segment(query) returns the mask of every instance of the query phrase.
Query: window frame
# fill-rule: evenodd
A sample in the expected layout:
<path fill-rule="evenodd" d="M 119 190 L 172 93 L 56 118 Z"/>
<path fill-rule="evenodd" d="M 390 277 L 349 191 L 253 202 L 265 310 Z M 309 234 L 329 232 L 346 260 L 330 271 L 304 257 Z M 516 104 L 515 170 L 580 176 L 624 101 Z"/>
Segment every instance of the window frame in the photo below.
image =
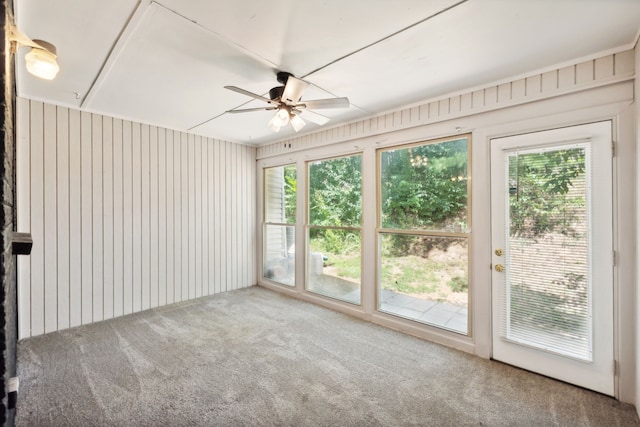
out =
<path fill-rule="evenodd" d="M 298 207 L 297 200 L 299 196 L 299 190 L 296 188 L 296 206 L 295 204 L 296 213 L 293 217 L 294 223 L 288 223 L 286 216 L 286 207 L 285 194 L 283 189 L 283 212 L 284 222 L 277 222 L 269 221 L 267 213 L 268 195 L 267 187 L 268 183 L 267 176 L 268 171 L 274 169 L 292 167 L 296 173 L 296 182 L 298 182 L 298 170 L 296 162 L 289 162 L 282 164 L 278 164 L 262 167 L 262 192 L 263 196 L 262 205 L 262 255 L 260 258 L 261 264 L 260 275 L 261 279 L 277 285 L 289 288 L 297 288 L 296 279 L 297 275 L 295 270 L 297 269 L 294 255 L 294 266 L 293 281 L 291 285 L 281 282 L 265 276 L 265 257 L 269 252 L 267 247 L 268 243 L 267 234 L 267 228 L 270 226 L 285 227 L 283 228 L 292 227 L 294 231 L 294 244 L 295 242 L 295 232 L 297 229 L 297 211 Z M 284 174 L 283 176 L 283 184 L 284 182 Z"/>
<path fill-rule="evenodd" d="M 363 166 L 365 159 L 364 152 L 359 150 L 354 152 L 340 153 L 335 155 L 316 158 L 305 160 L 305 191 L 304 232 L 304 276 L 303 291 L 314 295 L 347 304 L 363 308 L 363 296 L 362 275 L 364 262 L 363 255 L 363 247 L 362 243 L 364 235 L 363 223 L 364 203 L 364 183 Z M 359 232 L 360 238 L 360 268 L 359 289 L 360 293 L 359 300 L 357 304 L 338 298 L 312 291 L 308 289 L 310 268 L 309 267 L 310 249 L 309 251 L 310 239 L 310 232 L 312 228 L 326 230 L 336 230 L 355 231 Z M 349 157 L 360 156 L 361 160 L 361 180 L 360 197 L 361 207 L 360 224 L 358 227 L 352 226 L 336 226 L 316 225 L 310 224 L 310 196 L 311 190 L 310 169 L 313 163 Z"/>
<path fill-rule="evenodd" d="M 375 160 L 376 190 L 376 198 L 375 205 L 376 209 L 375 246 L 376 250 L 375 259 L 376 264 L 375 271 L 375 288 L 374 309 L 376 313 L 397 317 L 429 327 L 444 331 L 452 332 L 469 338 L 473 338 L 473 285 L 472 274 L 473 268 L 472 249 L 473 245 L 472 222 L 472 143 L 472 133 L 468 133 L 432 139 L 422 140 L 376 148 Z M 467 305 L 468 309 L 467 320 L 467 334 L 458 331 L 396 314 L 380 310 L 382 285 L 382 262 L 381 235 L 399 234 L 413 236 L 463 238 L 467 240 L 467 276 L 468 280 L 467 295 Z M 382 227 L 382 153 L 385 152 L 441 143 L 462 139 L 467 139 L 467 219 L 466 230 L 455 232 L 420 229 L 402 229 Z"/>

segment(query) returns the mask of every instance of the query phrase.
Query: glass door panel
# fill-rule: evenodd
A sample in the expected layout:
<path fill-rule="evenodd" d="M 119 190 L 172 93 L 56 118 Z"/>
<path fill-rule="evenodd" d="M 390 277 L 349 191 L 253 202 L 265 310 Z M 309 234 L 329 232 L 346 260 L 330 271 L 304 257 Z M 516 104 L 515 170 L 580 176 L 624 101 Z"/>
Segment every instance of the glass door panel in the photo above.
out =
<path fill-rule="evenodd" d="M 498 360 L 609 395 L 614 395 L 613 349 L 613 247 L 611 121 L 595 123 L 495 139 L 491 140 L 492 268 L 493 357 Z"/>
<path fill-rule="evenodd" d="M 592 361 L 591 314 L 589 302 L 592 297 L 589 256 L 591 236 L 589 226 L 591 214 L 588 204 L 588 191 L 591 174 L 589 145 L 579 144 L 571 147 L 561 147 L 510 153 L 507 157 L 509 196 L 506 244 L 508 266 L 505 283 L 506 307 L 504 333 L 506 339 L 587 361 Z"/>

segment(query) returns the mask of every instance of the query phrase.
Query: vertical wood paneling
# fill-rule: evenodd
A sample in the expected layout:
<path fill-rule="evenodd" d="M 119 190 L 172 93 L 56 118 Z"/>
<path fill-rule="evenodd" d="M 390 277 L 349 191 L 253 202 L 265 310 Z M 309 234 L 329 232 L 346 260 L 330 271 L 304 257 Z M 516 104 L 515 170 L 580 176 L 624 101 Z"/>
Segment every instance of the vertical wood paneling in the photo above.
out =
<path fill-rule="evenodd" d="M 228 174 L 231 179 L 228 182 L 227 192 L 228 197 L 226 201 L 227 204 L 230 208 L 229 224 L 231 228 L 231 258 L 230 262 L 231 270 L 231 275 L 229 283 L 232 289 L 238 289 L 238 239 L 237 226 L 240 221 L 236 220 L 239 213 L 236 204 L 231 203 L 232 194 L 237 194 L 237 188 L 233 188 L 239 183 L 238 176 L 237 156 L 238 154 L 238 145 L 234 144 L 230 144 L 231 153 L 230 160 L 231 169 Z"/>
<path fill-rule="evenodd" d="M 257 176 L 258 170 L 256 162 L 257 150 L 251 148 L 249 162 L 251 174 L 250 189 L 249 194 L 254 195 L 250 199 L 250 213 L 248 230 L 250 230 L 250 237 L 249 242 L 251 250 L 250 251 L 250 255 L 251 263 L 248 265 L 251 272 L 251 285 L 257 284 L 257 279 L 258 275 L 257 268 L 257 251 L 254 249 L 257 248 L 257 240 L 256 231 L 258 214 L 257 211 L 258 207 L 255 195 L 261 190 L 257 186 Z"/>
<path fill-rule="evenodd" d="M 243 198 L 240 202 L 244 220 L 244 224 L 241 228 L 241 234 L 239 241 L 241 247 L 240 254 L 240 271 L 242 274 L 242 286 L 245 287 L 249 285 L 249 270 L 245 265 L 250 265 L 251 259 L 247 259 L 247 256 L 251 251 L 248 245 L 248 228 L 246 225 L 250 219 L 250 201 Z M 251 166 L 248 155 L 249 151 L 249 147 L 241 146 L 242 159 L 239 163 L 242 170 L 241 176 L 242 184 L 241 194 L 250 194 L 249 181 L 251 175 L 250 168 Z"/>
<path fill-rule="evenodd" d="M 57 256 L 57 163 L 57 134 L 56 130 L 57 122 L 57 115 L 56 106 L 44 104 L 44 136 L 43 140 L 44 166 L 44 210 L 43 214 L 44 220 L 44 236 L 43 240 L 44 248 L 44 312 L 45 332 L 55 331 L 57 327 Z"/>
<path fill-rule="evenodd" d="M 158 238 L 157 250 L 158 280 L 158 298 L 157 303 L 160 307 L 167 303 L 167 250 L 166 227 L 167 223 L 166 219 L 167 215 L 166 184 L 167 175 L 166 170 L 166 131 L 163 129 L 158 129 L 158 153 L 157 170 L 158 192 L 156 209 L 158 216 L 158 224 L 157 228 Z"/>
<path fill-rule="evenodd" d="M 460 112 L 467 112 L 471 110 L 472 108 L 472 94 L 469 93 L 461 95 L 460 100 Z"/>
<path fill-rule="evenodd" d="M 134 176 L 132 164 L 133 164 L 133 130 L 131 121 L 123 121 L 123 137 L 122 144 L 123 154 L 122 158 L 123 182 L 123 272 L 123 315 L 133 313 L 133 309 L 134 255 L 134 226 L 135 218 L 133 201 L 134 195 L 133 188 Z"/>
<path fill-rule="evenodd" d="M 527 96 L 535 96 L 540 94 L 542 89 L 542 76 L 539 74 L 532 76 L 525 79 L 526 88 L 526 92 Z"/>
<path fill-rule="evenodd" d="M 245 253 L 244 240 L 244 222 L 247 215 L 246 206 L 243 199 L 238 202 L 238 211 L 241 217 L 239 218 L 238 237 L 238 251 L 237 265 L 238 283 L 241 288 L 246 287 L 246 278 L 243 266 L 247 260 L 242 258 Z M 246 190 L 245 181 L 247 172 L 245 166 L 245 147 L 241 146 L 238 146 L 238 162 L 237 166 L 239 172 L 237 178 L 237 191 L 245 194 Z"/>
<path fill-rule="evenodd" d="M 45 275 L 44 264 L 45 259 L 44 234 L 44 113 L 44 104 L 37 102 L 31 102 L 31 126 L 30 133 L 31 137 L 30 146 L 31 155 L 30 160 L 31 182 L 31 232 L 34 243 L 31 253 L 31 287 L 30 291 L 31 305 L 31 334 L 37 335 L 45 332 L 45 321 L 44 317 L 45 301 L 44 279 Z"/>
<path fill-rule="evenodd" d="M 227 142 L 222 142 L 221 147 L 220 180 L 221 196 L 220 194 L 221 216 L 220 222 L 221 230 L 221 247 L 225 247 L 222 242 L 230 242 L 229 226 L 228 222 L 230 207 L 227 200 L 227 196 L 228 168 L 227 157 L 228 151 Z M 230 259 L 230 252 L 226 250 L 221 250 L 220 254 L 221 262 L 220 269 L 221 293 L 228 290 L 228 267 Z"/>
<path fill-rule="evenodd" d="M 57 251 L 57 317 L 57 329 L 64 329 L 69 327 L 70 279 L 70 255 L 69 251 L 70 237 L 69 206 L 70 208 L 69 192 L 69 111 L 65 108 L 57 108 L 56 166 L 57 176 L 56 183 L 57 213 L 57 231 L 56 235 Z"/>
<path fill-rule="evenodd" d="M 158 228 L 159 215 L 158 210 L 158 194 L 159 190 L 158 179 L 158 160 L 159 156 L 158 149 L 158 129 L 155 127 L 150 127 L 150 134 L 149 157 L 149 164 L 150 184 L 149 188 L 150 212 L 150 228 L 149 232 L 150 248 L 150 307 L 157 307 L 159 299 L 159 269 L 158 256 L 159 252 L 158 247 L 159 243 Z"/>
<path fill-rule="evenodd" d="M 103 172 L 102 176 L 103 180 L 103 227 L 102 231 L 103 235 L 103 295 L 102 318 L 108 319 L 113 317 L 114 285 L 113 287 L 114 273 L 114 205 L 113 201 L 114 197 L 113 192 L 113 120 L 108 117 L 103 117 L 103 139 L 102 162 Z"/>
<path fill-rule="evenodd" d="M 123 293 L 124 285 L 124 247 L 125 243 L 124 234 L 124 183 L 123 178 L 124 174 L 123 167 L 123 124 L 122 120 L 117 119 L 113 121 L 113 232 L 113 316 L 116 317 L 123 315 L 124 297 Z"/>
<path fill-rule="evenodd" d="M 592 82 L 594 79 L 594 65 L 593 61 L 585 61 L 587 62 L 580 63 L 576 65 L 576 84 L 586 84 Z"/>
<path fill-rule="evenodd" d="M 572 86 L 576 83 L 576 66 L 570 66 L 559 69 L 558 78 L 558 84 L 559 88 L 565 89 Z"/>
<path fill-rule="evenodd" d="M 133 254 L 132 297 L 132 311 L 135 312 L 142 310 L 142 282 L 143 278 L 142 257 L 143 236 L 142 229 L 142 224 L 143 220 L 142 213 L 142 162 L 141 158 L 142 148 L 142 126 L 137 123 L 133 123 L 132 134 L 132 195 L 133 217 L 133 227 L 132 238 Z"/>
<path fill-rule="evenodd" d="M 141 240 L 141 255 L 142 259 L 141 264 L 142 279 L 141 288 L 141 306 L 143 310 L 150 308 L 150 210 L 150 126 L 146 125 L 142 125 L 141 130 L 141 219 L 142 223 Z"/>
<path fill-rule="evenodd" d="M 103 320 L 103 282 L 104 276 L 103 272 L 104 266 L 103 226 L 104 222 L 103 213 L 103 164 L 102 117 L 98 115 L 92 115 L 92 136 L 91 140 L 92 148 L 92 188 L 91 193 L 93 205 L 92 217 L 93 235 L 92 239 L 93 243 L 92 247 L 93 259 L 93 315 L 92 322 Z"/>
<path fill-rule="evenodd" d="M 34 242 L 31 256 L 19 259 L 19 332 L 21 338 L 119 316 L 148 308 L 248 286 L 255 283 L 255 162 L 255 150 L 249 147 L 31 101 L 19 99 L 17 125 L 18 229 L 31 232 Z"/>
<path fill-rule="evenodd" d="M 183 282 L 182 277 L 182 192 L 182 163 L 181 158 L 182 148 L 181 133 L 174 132 L 174 153 L 173 157 L 174 171 L 174 198 L 173 202 L 174 222 L 174 296 L 175 303 L 181 301 L 182 289 Z"/>
<path fill-rule="evenodd" d="M 71 328 L 82 324 L 82 205 L 81 182 L 82 177 L 81 164 L 81 119 L 80 112 L 76 110 L 69 110 L 69 236 L 70 275 L 69 280 L 69 319 Z"/>
<path fill-rule="evenodd" d="M 208 179 L 209 175 L 208 160 L 208 149 L 210 145 L 210 142 L 208 138 L 202 138 L 202 151 L 200 160 L 202 173 L 202 189 L 200 193 L 202 200 L 202 209 L 201 213 L 202 223 L 202 232 L 201 236 L 202 242 L 202 255 L 201 259 L 202 267 L 202 273 L 203 295 L 210 295 L 209 288 L 209 226 L 209 217 L 208 213 L 209 203 L 209 183 Z"/>
<path fill-rule="evenodd" d="M 485 96 L 484 90 L 477 90 L 479 91 L 474 91 L 472 94 L 472 108 L 483 108 L 485 104 L 484 99 L 484 94 Z M 443 115 L 442 113 L 442 109 L 439 109 L 439 116 Z"/>
<path fill-rule="evenodd" d="M 223 239 L 222 235 L 221 218 L 221 170 L 224 164 L 221 158 L 221 143 L 214 143 L 214 158 L 216 166 L 214 169 L 214 188 L 213 192 L 214 200 L 214 234 L 215 238 L 214 245 L 214 255 L 213 259 L 214 265 L 214 293 L 218 293 L 221 292 L 221 266 L 223 254 L 221 252 L 221 243 Z"/>
<path fill-rule="evenodd" d="M 541 90 L 544 94 L 544 92 L 548 92 L 555 91 L 558 87 L 558 70 L 546 72 L 541 75 L 542 82 L 541 83 Z"/>
<path fill-rule="evenodd" d="M 18 97 L 16 108 L 16 157 L 21 160 L 16 163 L 16 171 L 17 231 L 31 230 L 31 184 L 30 180 L 31 172 L 31 156 L 30 149 L 31 145 L 30 124 L 31 114 L 29 101 Z M 31 330 L 31 257 L 17 257 L 18 303 L 18 311 L 20 318 L 18 324 L 20 337 L 30 336 Z"/>
<path fill-rule="evenodd" d="M 188 186 L 189 202 L 189 290 L 189 299 L 197 297 L 197 293 L 196 278 L 198 274 L 196 261 L 198 257 L 196 244 L 197 240 L 196 201 L 196 187 L 197 183 L 196 174 L 196 139 L 194 135 L 189 135 L 188 143 L 189 167 L 189 182 Z"/>
<path fill-rule="evenodd" d="M 504 83 L 506 84 L 502 84 L 498 85 L 498 103 L 502 103 L 507 102 L 511 99 L 511 85 L 508 83 Z"/>
<path fill-rule="evenodd" d="M 82 319 L 82 324 L 87 324 L 93 322 L 93 195 L 92 190 L 93 184 L 92 163 L 92 118 L 91 114 L 83 112 L 80 117 L 81 157 L 80 167 L 81 169 L 81 214 L 82 218 L 81 229 L 82 235 L 81 242 L 83 250 L 81 251 L 82 293 L 81 297 L 82 305 L 81 311 Z M 32 206 L 32 211 L 37 212 L 36 208 Z"/>
<path fill-rule="evenodd" d="M 181 210 L 181 258 L 182 262 L 181 269 L 181 291 L 179 299 L 180 301 L 189 299 L 189 275 L 190 277 L 189 266 L 189 193 L 188 189 L 189 181 L 188 135 L 184 133 L 180 133 L 181 147 L 180 157 L 181 165 L 181 200 L 180 204 Z"/>
<path fill-rule="evenodd" d="M 193 216 L 195 227 L 195 234 L 194 238 L 195 250 L 193 258 L 195 265 L 195 297 L 202 297 L 202 212 L 202 137 L 196 135 L 194 142 L 194 166 L 195 180 L 193 184 L 194 209 Z"/>
<path fill-rule="evenodd" d="M 166 273 L 167 279 L 167 303 L 173 303 L 175 300 L 175 283 L 174 268 L 177 255 L 174 234 L 175 221 L 174 210 L 174 143 L 174 132 L 171 130 L 167 130 L 166 141 L 166 162 L 167 202 L 166 206 L 167 220 L 166 230 L 167 236 L 167 254 L 166 265 L 167 269 Z"/>
<path fill-rule="evenodd" d="M 497 104 L 498 100 L 498 88 L 497 86 L 493 86 L 486 89 L 485 90 L 485 94 L 484 98 L 485 106 L 490 107 Z M 456 112 L 458 111 L 453 111 Z"/>
<path fill-rule="evenodd" d="M 619 75 L 628 73 L 633 74 L 635 71 L 635 54 L 634 50 L 630 50 L 618 53 L 614 55 L 614 74 Z"/>
<path fill-rule="evenodd" d="M 512 88 L 511 99 L 514 100 L 518 100 L 524 98 L 526 95 L 526 80 L 524 79 L 520 79 L 513 82 L 512 81 L 511 90 Z M 486 97 L 485 100 L 486 102 Z"/>
<path fill-rule="evenodd" d="M 604 79 L 614 76 L 614 59 L 613 55 L 609 55 L 595 60 L 595 80 Z"/>
<path fill-rule="evenodd" d="M 251 262 L 250 267 L 250 285 L 257 284 L 257 272 L 256 268 L 257 262 L 257 251 L 252 249 L 257 247 L 257 242 L 256 231 L 258 214 L 256 210 L 258 208 L 256 199 L 255 197 L 250 199 L 250 213 L 249 222 L 250 226 L 248 228 L 250 235 L 248 239 L 248 243 L 251 249 L 250 254 Z M 249 149 L 249 157 L 250 173 L 251 177 L 249 189 L 249 194 L 257 194 L 257 165 L 256 160 L 257 150 L 253 149 Z"/>

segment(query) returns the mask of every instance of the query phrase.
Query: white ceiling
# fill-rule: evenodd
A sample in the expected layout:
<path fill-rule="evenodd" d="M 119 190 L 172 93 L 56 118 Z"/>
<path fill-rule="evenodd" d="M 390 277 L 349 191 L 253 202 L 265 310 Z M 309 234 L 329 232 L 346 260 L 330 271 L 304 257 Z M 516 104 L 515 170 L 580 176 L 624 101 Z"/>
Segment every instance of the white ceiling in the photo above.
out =
<path fill-rule="evenodd" d="M 158 0 L 14 0 L 18 29 L 32 39 L 41 39 L 56 44 L 61 71 L 55 81 L 43 81 L 26 73 L 23 58 L 28 49 L 19 49 L 17 63 L 17 88 L 19 96 L 222 139 L 258 145 L 293 136 L 290 125 L 275 134 L 266 127 L 274 112 L 230 114 L 226 110 L 264 106 L 261 102 L 223 88 L 230 84 L 268 97 L 268 90 L 277 85 L 275 71 L 288 71 L 310 83 L 302 100 L 348 96 L 351 108 L 317 111 L 333 119 L 326 126 L 331 126 L 407 105 L 580 59 L 585 59 L 634 47 L 640 27 L 640 0 L 271 0 Z M 318 126 L 308 122 L 301 134 L 318 130 Z"/>

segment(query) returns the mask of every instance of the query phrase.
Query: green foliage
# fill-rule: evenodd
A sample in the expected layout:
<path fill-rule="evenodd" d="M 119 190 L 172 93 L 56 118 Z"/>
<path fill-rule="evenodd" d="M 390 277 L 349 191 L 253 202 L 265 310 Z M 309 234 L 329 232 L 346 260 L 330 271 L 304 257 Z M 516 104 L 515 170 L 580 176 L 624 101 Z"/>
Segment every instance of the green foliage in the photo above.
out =
<path fill-rule="evenodd" d="M 325 160 L 312 163 L 309 168 L 309 220 L 312 225 L 333 226 L 352 226 L 359 227 L 361 223 L 362 209 L 362 189 L 361 156 L 355 155 L 347 157 Z"/>
<path fill-rule="evenodd" d="M 311 228 L 309 233 L 312 242 L 314 242 L 313 246 L 313 250 L 327 254 L 341 255 L 348 254 L 355 251 L 358 253 L 360 252 L 360 236 L 358 231 L 339 229 L 327 229 Z"/>
<path fill-rule="evenodd" d="M 332 257 L 328 260 L 327 265 L 335 267 L 338 275 L 340 277 L 350 278 L 359 280 L 361 277 L 361 260 L 359 252 L 357 254 L 349 256 L 342 256 Z"/>
<path fill-rule="evenodd" d="M 402 280 L 401 281 L 397 281 L 391 284 L 385 282 L 384 288 L 392 291 L 409 295 L 425 293 L 430 293 L 435 292 L 436 286 L 432 283 L 428 284 L 410 281 Z"/>
<path fill-rule="evenodd" d="M 285 209 L 285 216 L 287 224 L 295 224 L 296 220 L 297 187 L 296 165 L 289 165 L 284 167 L 284 187 Z"/>
<path fill-rule="evenodd" d="M 466 240 L 461 238 L 437 238 L 413 235 L 393 235 L 385 234 L 381 242 L 381 282 L 383 289 L 399 292 L 410 295 L 421 294 L 429 294 L 430 299 L 444 300 L 450 292 L 466 292 L 468 287 L 467 273 Z M 397 243 L 402 241 L 404 249 L 398 250 Z"/>
<path fill-rule="evenodd" d="M 515 155 L 509 158 L 510 216 L 511 236 L 535 239 L 547 233 L 560 233 L 567 236 L 576 237 L 580 234 L 577 218 L 585 216 L 586 202 L 583 189 L 575 187 L 579 184 L 584 185 L 585 159 L 585 151 L 581 148 Z"/>
<path fill-rule="evenodd" d="M 456 224 L 465 224 L 467 215 L 467 169 L 468 165 L 467 138 L 395 150 L 383 151 L 381 159 L 382 226 L 386 228 L 411 229 L 443 229 Z"/>
<path fill-rule="evenodd" d="M 310 236 L 310 240 L 309 244 L 311 252 L 318 252 L 326 256 L 325 265 L 335 267 L 337 271 L 338 276 L 343 277 L 359 279 L 361 267 L 360 235 L 359 231 L 335 229 L 311 228 L 309 232 Z"/>
<path fill-rule="evenodd" d="M 381 275 L 382 273 L 381 282 L 384 290 L 386 289 L 407 294 L 424 293 L 435 292 L 438 280 L 436 273 L 440 267 L 413 255 L 407 255 L 400 258 L 393 258 L 383 257 Z"/>
<path fill-rule="evenodd" d="M 466 292 L 468 289 L 468 279 L 465 277 L 456 276 L 449 281 L 448 285 L 450 289 L 454 292 Z"/>

